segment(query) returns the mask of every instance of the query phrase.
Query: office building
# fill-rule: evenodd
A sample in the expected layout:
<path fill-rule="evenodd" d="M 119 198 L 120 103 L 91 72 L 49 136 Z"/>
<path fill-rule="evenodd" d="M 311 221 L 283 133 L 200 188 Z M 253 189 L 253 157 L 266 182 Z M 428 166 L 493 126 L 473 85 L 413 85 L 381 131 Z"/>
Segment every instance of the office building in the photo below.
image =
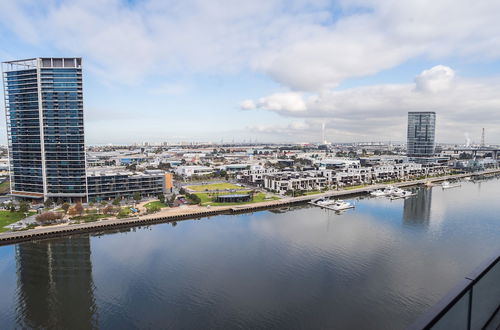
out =
<path fill-rule="evenodd" d="M 434 155 L 435 143 L 435 132 L 436 112 L 408 112 L 407 148 L 407 155 L 410 157 L 431 157 Z"/>
<path fill-rule="evenodd" d="M 82 58 L 35 58 L 24 60 L 4 62 L 2 66 L 11 179 L 11 192 L 12 196 L 25 198 L 79 200 L 87 197 L 84 134 L 82 76 Z"/>

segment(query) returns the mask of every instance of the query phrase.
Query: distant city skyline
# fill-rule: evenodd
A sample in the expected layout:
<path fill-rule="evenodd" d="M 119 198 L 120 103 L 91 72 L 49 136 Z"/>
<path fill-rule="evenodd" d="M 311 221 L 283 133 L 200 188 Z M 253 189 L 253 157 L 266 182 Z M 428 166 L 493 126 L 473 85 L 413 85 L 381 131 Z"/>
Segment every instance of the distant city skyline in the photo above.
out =
<path fill-rule="evenodd" d="M 86 64 L 83 80 L 85 85 L 85 135 L 87 144 L 128 144 L 142 142 L 219 141 L 298 142 L 321 142 L 323 123 L 328 142 L 405 141 L 408 111 L 435 111 L 439 119 L 436 129 L 436 143 L 480 143 L 482 128 L 486 131 L 486 144 L 500 144 L 500 52 L 497 45 L 500 9 L 499 1 L 455 1 L 451 10 L 450 4 L 414 0 L 402 2 L 358 1 L 297 1 L 292 4 L 284 0 L 258 1 L 243 4 L 230 1 L 187 1 L 172 3 L 155 0 L 135 1 L 62 0 L 45 2 L 29 1 L 1 1 L 0 6 L 0 61 L 38 57 L 82 57 Z M 0 135 L 0 144 L 6 144 L 6 133 Z M 0 131 L 5 132 L 5 120 L 0 120 Z M 4 115 L 3 96 L 0 103 Z"/>

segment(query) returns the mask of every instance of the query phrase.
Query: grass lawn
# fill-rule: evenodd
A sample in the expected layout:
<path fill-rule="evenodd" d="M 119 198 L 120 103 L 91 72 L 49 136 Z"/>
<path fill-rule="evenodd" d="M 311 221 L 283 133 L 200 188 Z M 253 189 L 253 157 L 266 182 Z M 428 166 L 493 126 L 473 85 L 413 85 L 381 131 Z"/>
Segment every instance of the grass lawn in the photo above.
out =
<path fill-rule="evenodd" d="M 322 191 L 314 190 L 316 191 L 308 191 L 303 194 L 305 195 L 313 195 L 322 193 Z"/>
<path fill-rule="evenodd" d="M 125 207 L 121 208 L 117 216 L 117 218 L 123 218 L 128 217 L 131 213 L 130 207 Z"/>
<path fill-rule="evenodd" d="M 237 189 L 244 189 L 240 186 L 239 186 L 229 183 L 217 183 L 213 184 L 195 185 L 193 185 L 185 187 L 191 190 L 196 191 L 215 190 Z"/>
<path fill-rule="evenodd" d="M 164 203 L 161 203 L 159 200 L 157 201 L 150 202 L 144 205 L 145 208 L 148 209 L 152 207 L 153 207 L 157 206 L 155 207 L 164 208 L 168 206 Z"/>
<path fill-rule="evenodd" d="M 10 191 L 10 182 L 8 179 L 0 184 L 0 195 L 9 193 Z"/>
<path fill-rule="evenodd" d="M 71 220 L 74 220 L 86 222 L 93 222 L 98 220 L 104 218 L 110 217 L 110 215 L 100 214 L 87 214 L 85 215 L 72 217 Z"/>
<path fill-rule="evenodd" d="M 0 210 L 0 232 L 4 232 L 8 230 L 8 229 L 4 227 L 25 218 L 25 217 L 24 213 L 18 212 L 12 212 L 4 210 Z M 29 215 L 33 215 L 37 212 L 29 212 Z"/>
<path fill-rule="evenodd" d="M 369 185 L 357 185 L 353 186 L 348 186 L 343 189 L 345 190 L 349 190 L 361 188 L 368 186 Z"/>
<path fill-rule="evenodd" d="M 224 206 L 239 205 L 255 203 L 271 200 L 275 200 L 280 198 L 274 196 L 268 199 L 265 198 L 267 194 L 263 193 L 259 192 L 259 193 L 254 194 L 253 200 L 249 202 L 233 203 L 218 203 L 213 201 L 212 198 L 216 196 L 216 194 L 202 193 L 196 193 L 196 195 L 200 198 L 202 207 L 203 206 L 209 205 L 214 206 Z M 241 194 L 245 194 L 250 192 L 248 191 L 244 191 L 242 192 L 238 192 Z"/>

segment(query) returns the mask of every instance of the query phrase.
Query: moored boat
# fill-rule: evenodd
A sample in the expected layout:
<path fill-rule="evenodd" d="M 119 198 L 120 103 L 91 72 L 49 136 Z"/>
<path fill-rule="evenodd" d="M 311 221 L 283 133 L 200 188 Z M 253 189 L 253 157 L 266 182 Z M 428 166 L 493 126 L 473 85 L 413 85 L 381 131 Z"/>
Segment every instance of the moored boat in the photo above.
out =
<path fill-rule="evenodd" d="M 448 181 L 443 181 L 441 185 L 443 189 L 448 189 L 452 188 L 459 187 L 462 185 L 458 183 L 451 183 Z"/>

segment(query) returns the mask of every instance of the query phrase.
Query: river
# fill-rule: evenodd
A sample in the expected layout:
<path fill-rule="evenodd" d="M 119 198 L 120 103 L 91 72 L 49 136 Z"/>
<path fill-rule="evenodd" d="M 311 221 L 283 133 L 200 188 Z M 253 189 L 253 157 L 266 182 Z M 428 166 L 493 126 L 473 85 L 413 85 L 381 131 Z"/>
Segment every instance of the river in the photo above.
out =
<path fill-rule="evenodd" d="M 72 329 L 179 328 L 344 329 L 401 329 L 409 325 L 468 273 L 500 248 L 500 178 L 476 182 L 462 182 L 462 187 L 444 190 L 440 187 L 415 189 L 417 195 L 405 200 L 363 197 L 349 199 L 357 206 L 340 214 L 308 205 L 237 215 L 224 215 L 169 224 L 160 224 L 95 235 L 82 235 L 0 247 L 0 328 L 59 328 Z"/>

